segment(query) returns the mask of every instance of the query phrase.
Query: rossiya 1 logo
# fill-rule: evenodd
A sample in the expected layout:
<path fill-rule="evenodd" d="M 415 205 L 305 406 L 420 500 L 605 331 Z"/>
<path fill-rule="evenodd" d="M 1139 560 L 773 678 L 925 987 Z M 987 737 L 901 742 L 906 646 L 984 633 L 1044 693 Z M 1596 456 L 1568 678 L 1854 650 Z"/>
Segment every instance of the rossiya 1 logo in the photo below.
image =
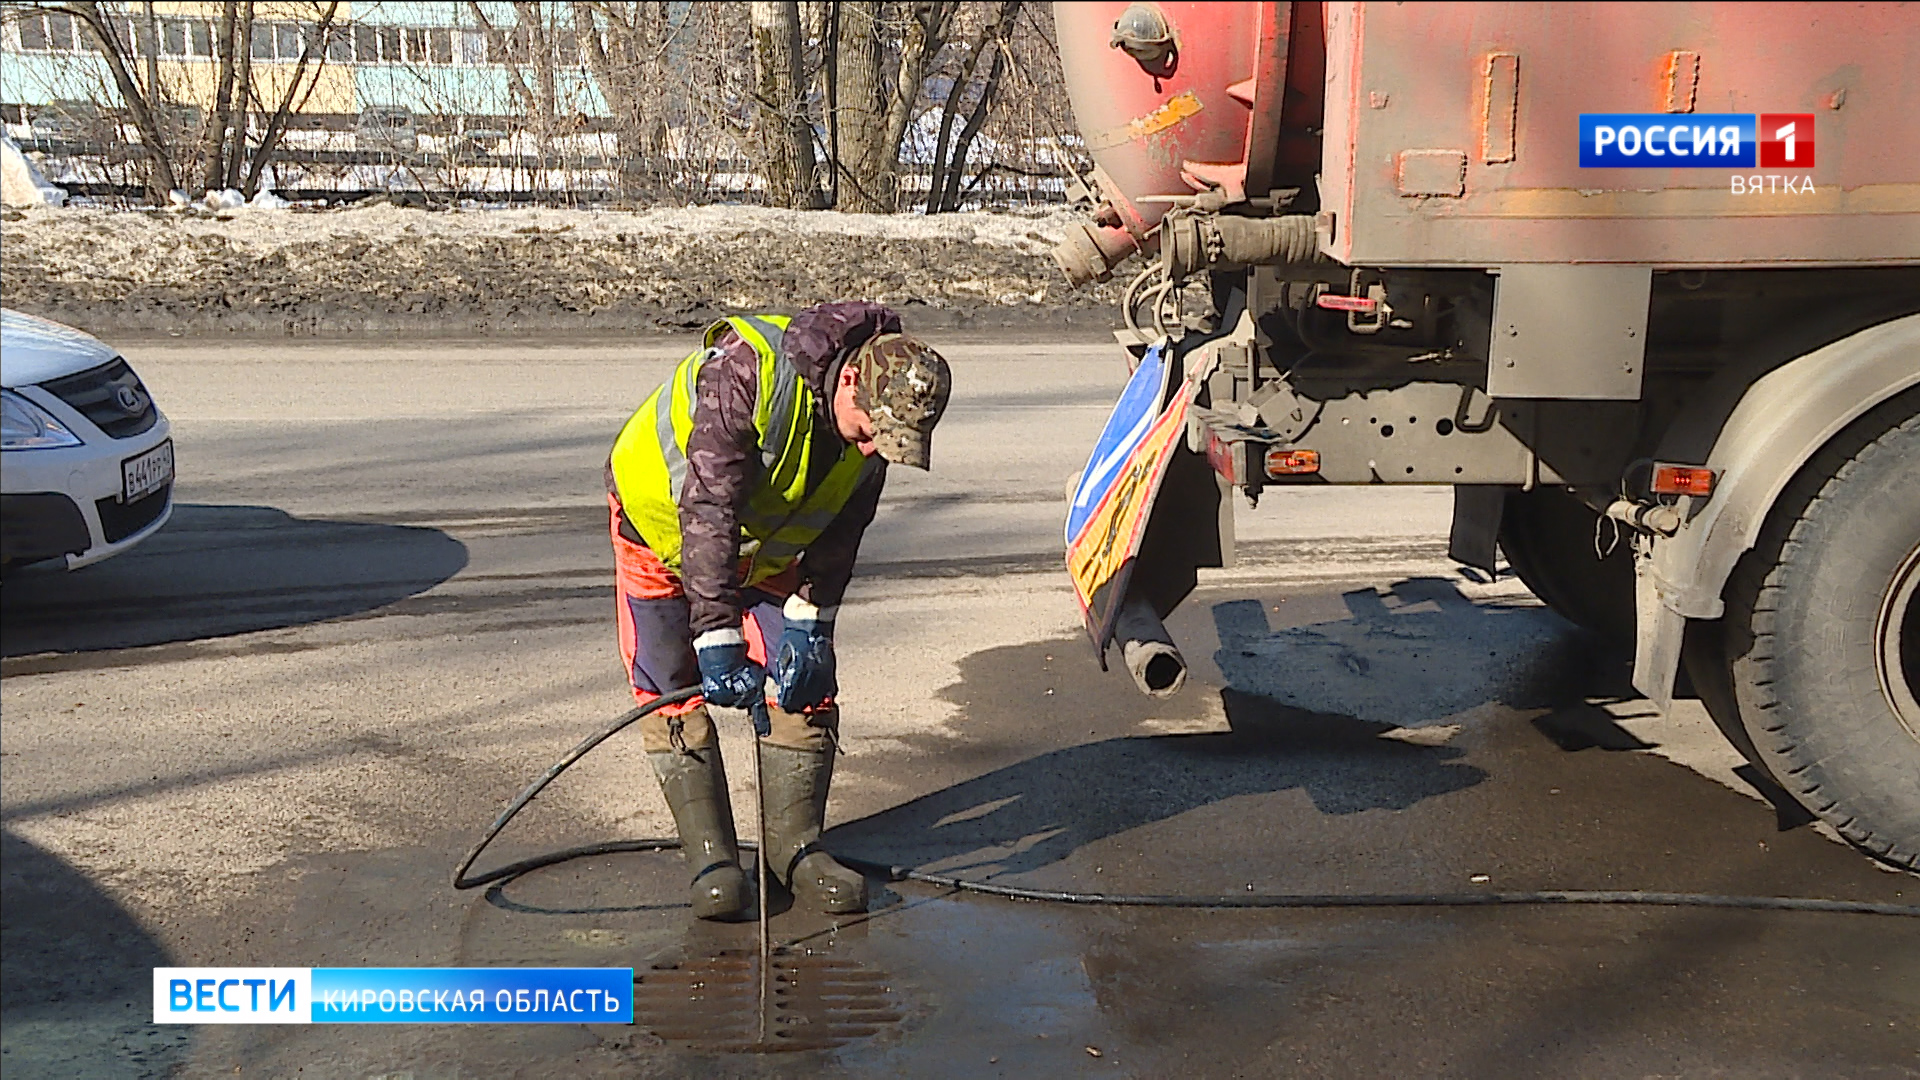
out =
<path fill-rule="evenodd" d="M 1816 162 L 1815 116 L 1811 114 L 1580 114 L 1580 167 L 1585 168 L 1694 168 L 1811 170 Z M 1730 177 L 1731 193 L 1814 193 L 1811 175 L 1752 174 Z"/>
<path fill-rule="evenodd" d="M 1808 169 L 1814 166 L 1816 145 L 1814 129 L 1814 114 L 1760 114 L 1758 120 L 1760 139 L 1758 150 L 1759 164 L 1762 168 Z"/>

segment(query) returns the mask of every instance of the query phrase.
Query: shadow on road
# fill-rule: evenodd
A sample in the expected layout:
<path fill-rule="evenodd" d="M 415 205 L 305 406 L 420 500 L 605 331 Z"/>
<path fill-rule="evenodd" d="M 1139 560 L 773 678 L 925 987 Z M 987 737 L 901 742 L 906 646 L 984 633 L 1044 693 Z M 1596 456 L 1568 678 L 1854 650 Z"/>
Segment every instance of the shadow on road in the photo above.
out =
<path fill-rule="evenodd" d="M 1450 738 L 1488 706 L 1548 709 L 1536 729 L 1566 748 L 1645 749 L 1643 744 L 1579 701 L 1592 670 L 1576 632 L 1543 608 L 1472 602 L 1447 580 L 1415 577 L 1384 590 L 1358 589 L 1340 595 L 1351 617 L 1275 627 L 1268 619 L 1284 608 L 1248 597 L 1208 607 L 1219 645 L 1212 657 L 1226 683 L 1212 721 L 1199 716 L 1165 734 L 1139 734 L 1165 716 L 1196 712 L 1196 695 L 1157 704 L 1135 693 L 1123 672 L 1098 673 L 1075 644 L 1057 642 L 990 650 L 964 661 L 962 682 L 948 694 L 967 711 L 959 740 L 928 747 L 941 768 L 966 772 L 940 789 L 832 830 L 828 841 L 849 854 L 928 869 L 1019 874 L 1064 862 L 1086 846 L 1136 830 L 1160 843 L 1219 845 L 1202 821 L 1271 819 L 1287 830 L 1338 831 L 1390 846 L 1393 832 L 1373 810 L 1393 815 L 1480 785 L 1490 775 Z M 1092 738 L 1008 763 L 1005 751 L 1084 735 Z M 1191 655 L 1207 645 L 1188 618 L 1183 643 Z"/>
<path fill-rule="evenodd" d="M 1300 708 L 1335 713 L 1404 726 L 1434 723 L 1489 702 L 1524 708 L 1561 704 L 1578 699 L 1570 684 L 1591 678 L 1592 659 L 1583 653 L 1584 636 L 1545 608 L 1476 604 L 1446 579 L 1421 577 L 1402 580 L 1383 593 L 1367 587 L 1340 594 L 1352 618 L 1272 630 L 1262 601 L 1250 599 L 1216 603 L 1211 610 L 1220 645 L 1213 659 L 1231 687 Z"/>
<path fill-rule="evenodd" d="M 0 948 L 0 1008 L 6 1018 L 1 1037 L 9 1076 L 108 1077 L 170 1075 L 185 1056 L 191 1028 L 152 1025 L 151 971 L 174 961 L 134 917 L 69 864 L 9 830 L 0 834 Z"/>
<path fill-rule="evenodd" d="M 1343 816 L 1370 810 L 1402 811 L 1424 800 L 1471 787 L 1486 777 L 1481 769 L 1459 762 L 1463 751 L 1445 746 L 1423 746 L 1380 737 L 1391 725 L 1296 710 L 1230 690 L 1221 693 L 1230 731 L 1117 738 L 1051 751 L 832 830 L 832 845 L 864 856 L 878 847 L 910 853 L 910 864 L 954 873 L 990 866 L 998 873 L 1023 873 L 1060 861 L 1085 845 L 1234 798 L 1300 789 L 1320 814 Z"/>
<path fill-rule="evenodd" d="M 422 592 L 450 578 L 467 564 L 466 546 L 438 529 L 375 523 L 301 519 L 272 507 L 178 504 L 168 525 L 145 543 L 113 559 L 70 573 L 49 566 L 26 568 L 9 576 L 0 600 L 0 637 L 6 658 L 147 646 L 294 626 L 368 612 Z"/>

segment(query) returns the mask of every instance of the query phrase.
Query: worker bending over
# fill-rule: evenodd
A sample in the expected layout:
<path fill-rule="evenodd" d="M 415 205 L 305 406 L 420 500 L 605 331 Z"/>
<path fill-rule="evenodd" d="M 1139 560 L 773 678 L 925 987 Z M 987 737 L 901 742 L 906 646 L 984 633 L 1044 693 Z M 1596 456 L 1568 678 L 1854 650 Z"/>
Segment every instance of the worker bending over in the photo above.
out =
<path fill-rule="evenodd" d="M 727 318 L 708 327 L 702 343 L 625 423 L 607 465 L 617 582 L 620 648 L 640 704 L 697 683 L 702 695 L 643 719 L 642 741 L 671 809 L 692 871 L 692 909 L 701 918 L 730 918 L 748 911 L 754 898 L 739 859 L 719 741 L 706 705 L 750 709 L 766 693 L 769 668 L 777 691 L 767 699 L 770 732 L 757 742 L 767 818 L 762 857 L 772 875 L 806 905 L 834 914 L 865 910 L 865 879 L 814 847 L 822 828 L 839 722 L 833 641 L 834 619 L 891 463 L 927 469 L 930 435 L 948 400 L 951 379 L 947 363 L 927 345 L 902 333 L 898 314 L 875 303 L 839 302 L 814 306 L 791 318 L 769 315 Z"/>

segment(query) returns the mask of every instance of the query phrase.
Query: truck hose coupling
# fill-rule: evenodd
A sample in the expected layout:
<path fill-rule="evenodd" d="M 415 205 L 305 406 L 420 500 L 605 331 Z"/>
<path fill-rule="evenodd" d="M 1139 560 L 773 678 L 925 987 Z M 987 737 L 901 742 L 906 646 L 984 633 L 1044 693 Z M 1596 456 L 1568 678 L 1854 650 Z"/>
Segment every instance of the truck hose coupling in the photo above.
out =
<path fill-rule="evenodd" d="M 1052 256 L 1067 277 L 1070 287 L 1078 288 L 1092 282 L 1110 280 L 1112 269 L 1138 250 L 1138 243 L 1126 229 L 1097 222 L 1083 222 L 1072 227 L 1052 252 Z"/>
<path fill-rule="evenodd" d="M 1665 536 L 1674 536 L 1683 524 L 1683 519 L 1675 507 L 1663 504 L 1640 503 L 1629 499 L 1617 499 L 1608 506 L 1606 516 L 1640 531 Z"/>
<path fill-rule="evenodd" d="M 1328 260 L 1320 254 L 1312 215 L 1285 215 L 1274 217 L 1246 217 L 1215 213 L 1178 211 L 1169 214 L 1160 224 L 1160 247 L 1169 280 L 1177 281 L 1201 271 L 1264 265 L 1299 264 Z"/>

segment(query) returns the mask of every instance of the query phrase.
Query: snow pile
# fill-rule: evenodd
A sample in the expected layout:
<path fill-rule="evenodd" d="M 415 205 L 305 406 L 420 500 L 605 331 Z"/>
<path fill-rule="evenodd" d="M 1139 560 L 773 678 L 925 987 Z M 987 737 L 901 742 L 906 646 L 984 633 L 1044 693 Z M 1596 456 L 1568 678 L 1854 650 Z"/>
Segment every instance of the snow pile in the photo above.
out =
<path fill-rule="evenodd" d="M 271 190 L 271 184 L 263 184 L 250 200 L 241 191 L 231 188 L 206 192 L 201 207 L 215 213 L 249 208 L 275 210 L 286 209 L 292 205 L 289 201 L 281 198 Z M 190 200 L 185 200 L 184 193 L 175 192 L 183 197 L 174 200 L 176 206 L 185 209 L 192 205 Z"/>
<path fill-rule="evenodd" d="M 278 196 L 272 189 L 271 185 L 263 182 L 248 204 L 251 208 L 276 210 L 285 209 L 292 205 L 289 201 Z"/>
<path fill-rule="evenodd" d="M 951 325 L 1103 321 L 1111 310 L 1117 285 L 1070 293 L 1048 253 L 1074 215 L 1067 212 L 880 216 L 723 205 L 626 212 L 529 208 L 440 213 L 376 204 L 339 210 L 266 213 L 198 208 L 172 213 L 75 208 L 63 212 L 27 211 L 36 228 L 7 230 L 0 279 L 11 305 L 95 329 L 301 333 L 407 332 L 520 333 L 694 327 L 731 310 L 788 310 L 833 298 L 866 298 L 893 304 L 926 323 Z M 282 202 L 265 192 L 254 207 Z"/>
<path fill-rule="evenodd" d="M 65 204 L 68 196 L 65 191 L 47 182 L 37 167 L 10 138 L 0 134 L 0 203 L 12 207 L 59 207 Z"/>

